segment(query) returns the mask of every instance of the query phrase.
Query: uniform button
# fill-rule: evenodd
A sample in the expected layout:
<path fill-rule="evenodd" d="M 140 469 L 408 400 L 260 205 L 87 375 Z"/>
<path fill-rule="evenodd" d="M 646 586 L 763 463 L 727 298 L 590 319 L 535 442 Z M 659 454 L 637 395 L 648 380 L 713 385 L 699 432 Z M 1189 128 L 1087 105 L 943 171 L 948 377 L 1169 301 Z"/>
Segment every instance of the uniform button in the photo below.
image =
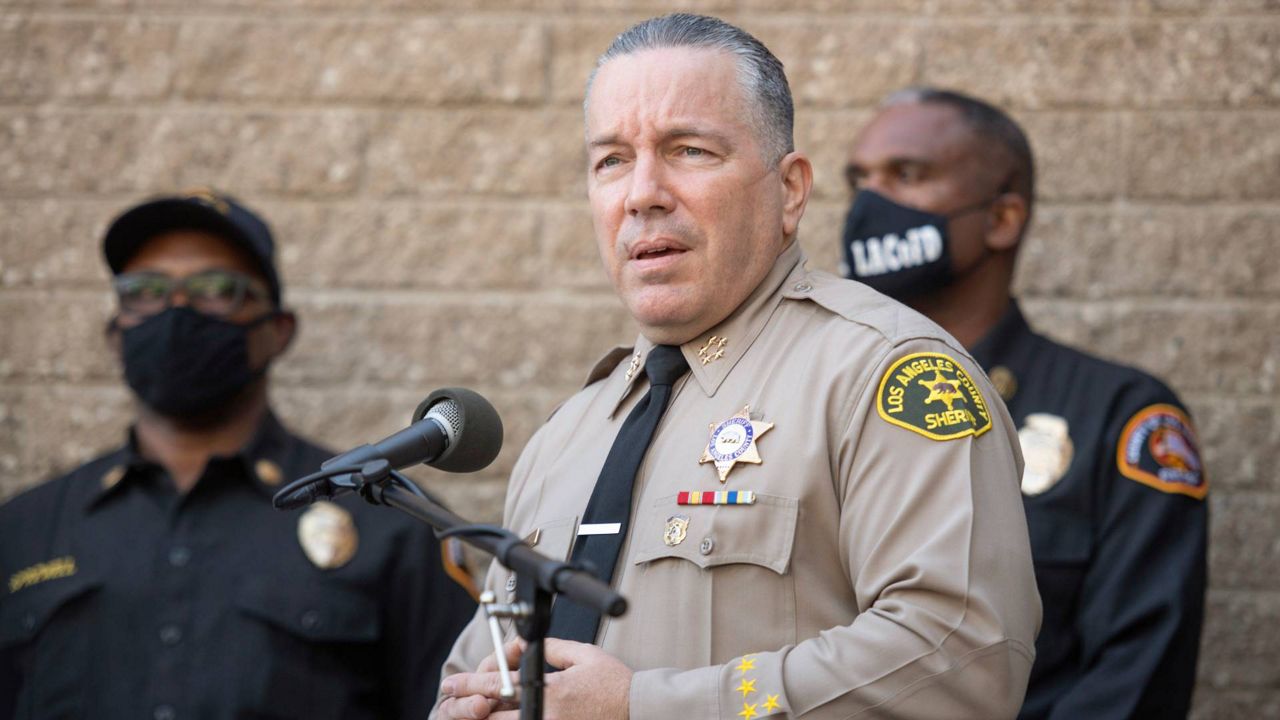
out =
<path fill-rule="evenodd" d="M 177 715 L 175 710 L 172 706 L 166 705 L 161 705 L 154 708 L 153 715 L 154 720 L 176 720 Z"/>
<path fill-rule="evenodd" d="M 318 611 L 310 610 L 305 612 L 301 615 L 300 622 L 303 628 L 309 630 L 316 628 L 321 623 L 321 616 Z"/>
<path fill-rule="evenodd" d="M 185 567 L 189 562 L 191 555 L 190 550 L 184 547 L 175 547 L 170 550 L 169 557 L 170 564 L 174 567 Z"/>
<path fill-rule="evenodd" d="M 30 612 L 23 616 L 22 621 L 21 621 L 23 629 L 29 631 L 35 628 L 36 624 L 36 616 Z"/>
<path fill-rule="evenodd" d="M 793 290 L 797 292 L 807 293 L 811 291 L 813 287 L 809 282 L 805 281 L 799 281 L 793 285 Z"/>
<path fill-rule="evenodd" d="M 703 538 L 699 548 L 699 552 L 704 555 L 708 555 L 713 551 L 715 543 L 712 537 L 708 536 Z"/>
<path fill-rule="evenodd" d="M 162 627 L 159 633 L 159 638 L 164 645 L 172 646 L 178 644 L 182 639 L 182 631 L 177 625 L 167 625 Z"/>

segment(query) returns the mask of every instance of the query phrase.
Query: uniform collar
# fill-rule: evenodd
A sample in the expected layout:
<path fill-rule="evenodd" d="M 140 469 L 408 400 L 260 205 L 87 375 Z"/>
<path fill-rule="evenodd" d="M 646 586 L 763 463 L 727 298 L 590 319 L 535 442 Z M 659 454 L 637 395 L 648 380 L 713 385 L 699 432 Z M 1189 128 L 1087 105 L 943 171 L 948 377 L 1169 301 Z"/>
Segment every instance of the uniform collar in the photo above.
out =
<path fill-rule="evenodd" d="M 1031 334 L 1031 329 L 1024 317 L 1016 300 L 1011 298 L 1009 305 L 1004 314 L 991 330 L 970 349 L 972 356 L 985 371 L 989 371 L 995 363 L 1009 356 L 1011 351 L 1021 339 Z"/>
<path fill-rule="evenodd" d="M 284 427 L 272 412 L 268 411 L 249 442 L 236 453 L 229 456 L 213 456 L 208 464 L 229 463 L 238 465 L 241 472 L 235 473 L 248 481 L 269 499 L 286 479 L 283 469 L 296 440 Z M 142 455 L 139 449 L 135 428 L 130 426 L 126 443 L 106 458 L 104 464 L 107 469 L 97 478 L 97 486 L 89 495 L 85 509 L 93 509 L 108 498 L 120 492 L 125 488 L 149 477 L 160 466 Z"/>
<path fill-rule="evenodd" d="M 762 331 L 784 296 L 782 290 L 789 287 L 807 272 L 803 268 L 804 256 L 797 241 L 793 243 L 779 255 L 774 265 L 764 279 L 738 308 L 719 324 L 681 346 L 682 352 L 690 366 L 690 375 L 705 395 L 712 397 L 729 373 L 741 359 Z M 613 376 L 603 392 L 611 393 L 614 399 L 607 409 L 611 418 L 636 385 L 649 352 L 655 344 L 641 334 L 632 348 L 615 348 L 596 365 L 589 382 L 604 376 L 611 368 Z M 620 362 L 629 354 L 630 358 L 624 368 Z"/>

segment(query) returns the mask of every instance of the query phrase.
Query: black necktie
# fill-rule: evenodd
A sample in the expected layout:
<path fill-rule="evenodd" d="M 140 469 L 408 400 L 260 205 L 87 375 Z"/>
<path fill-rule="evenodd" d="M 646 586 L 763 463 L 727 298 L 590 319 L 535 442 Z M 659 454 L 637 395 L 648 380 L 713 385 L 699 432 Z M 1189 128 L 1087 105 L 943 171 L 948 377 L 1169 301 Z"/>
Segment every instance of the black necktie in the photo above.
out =
<path fill-rule="evenodd" d="M 658 345 L 651 350 L 645 362 L 645 371 L 651 387 L 622 424 L 600 473 L 581 523 L 620 523 L 619 533 L 578 536 L 573 551 L 571 561 L 590 563 L 602 581 L 611 583 L 620 550 L 628 530 L 635 477 L 672 395 L 674 383 L 688 371 L 689 367 L 678 346 Z M 587 643 L 594 642 L 600 619 L 598 613 L 561 598 L 553 606 L 549 636 Z"/>

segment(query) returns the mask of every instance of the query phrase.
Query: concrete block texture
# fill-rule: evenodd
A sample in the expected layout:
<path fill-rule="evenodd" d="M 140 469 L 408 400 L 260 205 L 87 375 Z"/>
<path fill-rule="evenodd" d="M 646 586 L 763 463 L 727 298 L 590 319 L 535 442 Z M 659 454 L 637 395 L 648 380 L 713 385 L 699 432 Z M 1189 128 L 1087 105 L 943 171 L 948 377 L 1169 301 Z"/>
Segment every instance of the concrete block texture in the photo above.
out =
<path fill-rule="evenodd" d="M 420 467 L 411 475 L 466 516 L 497 520 L 507 476 L 523 444 L 609 347 L 633 341 L 635 329 L 604 275 L 587 202 L 581 102 L 595 58 L 629 23 L 674 7 L 656 0 L 111 0 L 0 0 L 0 499 L 120 443 L 134 409 L 104 330 L 113 308 L 99 242 L 106 225 L 124 207 L 156 193 L 212 184 L 261 210 L 275 228 L 287 304 L 299 314 L 301 336 L 272 370 L 274 406 L 288 425 L 336 449 L 371 441 L 405 425 L 416 402 L 438 386 L 471 386 L 491 398 L 507 423 L 507 444 L 492 468 L 462 478 Z M 1193 718 L 1280 717 L 1280 682 L 1274 628 L 1280 616 L 1280 481 L 1273 467 L 1280 439 L 1280 0 L 691 0 L 679 8 L 722 15 L 756 34 L 783 59 L 793 87 L 797 147 L 812 159 L 816 184 L 799 236 L 812 267 L 838 271 L 840 234 L 851 196 L 843 171 L 852 141 L 884 95 L 907 85 L 931 84 L 971 91 L 1005 106 L 1026 128 L 1038 158 L 1039 194 L 1034 221 L 1020 251 L 1016 288 L 1031 321 L 1052 337 L 1160 375 L 1185 399 L 1198 426 L 1212 489 L 1211 587 Z"/>

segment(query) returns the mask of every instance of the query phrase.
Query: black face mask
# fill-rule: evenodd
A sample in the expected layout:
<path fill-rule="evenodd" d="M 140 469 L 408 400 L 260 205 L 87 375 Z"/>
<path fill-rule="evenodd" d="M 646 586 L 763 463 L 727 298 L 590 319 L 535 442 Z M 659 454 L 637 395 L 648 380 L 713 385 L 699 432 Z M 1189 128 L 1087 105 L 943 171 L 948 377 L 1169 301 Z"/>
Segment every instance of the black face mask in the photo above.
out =
<path fill-rule="evenodd" d="M 873 191 L 860 189 L 847 216 L 843 233 L 843 275 L 858 280 L 895 299 L 902 301 L 945 287 L 956 280 L 947 228 L 949 219 L 987 207 L 989 201 L 963 208 L 948 215 L 941 215 L 901 205 Z"/>
<path fill-rule="evenodd" d="M 265 367 L 255 371 L 249 365 L 247 336 L 251 329 L 272 318 L 275 313 L 269 313 L 247 324 L 240 324 L 203 314 L 182 305 L 167 309 L 122 332 L 124 370 L 126 381 L 144 404 L 163 415 L 176 418 L 207 416 L 225 408 L 244 388 L 265 373 Z"/>

